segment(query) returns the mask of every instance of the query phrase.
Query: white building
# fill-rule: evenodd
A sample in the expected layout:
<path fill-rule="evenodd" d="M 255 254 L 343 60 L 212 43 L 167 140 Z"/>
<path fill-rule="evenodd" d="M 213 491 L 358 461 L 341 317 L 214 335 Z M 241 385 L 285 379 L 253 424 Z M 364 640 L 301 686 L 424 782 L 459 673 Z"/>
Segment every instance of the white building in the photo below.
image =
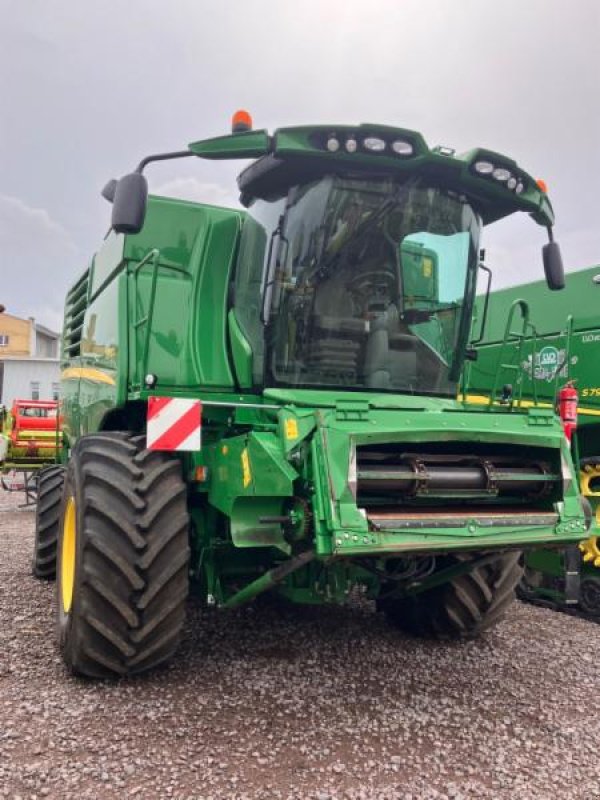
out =
<path fill-rule="evenodd" d="M 58 399 L 60 384 L 60 370 L 58 358 L 47 358 L 35 357 L 6 357 L 0 363 L 0 404 L 10 407 L 15 399 L 34 399 L 47 400 Z"/>
<path fill-rule="evenodd" d="M 58 398 L 60 377 L 59 356 L 59 334 L 35 322 L 33 318 L 23 319 L 4 313 L 0 313 L 0 404 L 10 407 L 15 399 L 38 399 L 45 400 Z"/>

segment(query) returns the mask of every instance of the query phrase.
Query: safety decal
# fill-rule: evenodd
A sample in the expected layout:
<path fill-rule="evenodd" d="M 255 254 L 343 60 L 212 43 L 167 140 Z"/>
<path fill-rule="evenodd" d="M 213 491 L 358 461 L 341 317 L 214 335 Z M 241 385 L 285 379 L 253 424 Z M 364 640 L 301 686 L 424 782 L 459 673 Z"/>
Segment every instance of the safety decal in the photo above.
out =
<path fill-rule="evenodd" d="M 287 440 L 293 440 L 298 438 L 299 434 L 297 420 L 293 418 L 287 418 L 285 421 L 285 435 Z"/>
<path fill-rule="evenodd" d="M 247 447 L 241 452 L 242 476 L 244 489 L 250 485 L 252 479 L 249 457 Z"/>
<path fill-rule="evenodd" d="M 202 407 L 201 400 L 153 396 L 148 398 L 147 421 L 147 446 L 149 450 L 172 451 L 198 451 L 201 447 Z"/>

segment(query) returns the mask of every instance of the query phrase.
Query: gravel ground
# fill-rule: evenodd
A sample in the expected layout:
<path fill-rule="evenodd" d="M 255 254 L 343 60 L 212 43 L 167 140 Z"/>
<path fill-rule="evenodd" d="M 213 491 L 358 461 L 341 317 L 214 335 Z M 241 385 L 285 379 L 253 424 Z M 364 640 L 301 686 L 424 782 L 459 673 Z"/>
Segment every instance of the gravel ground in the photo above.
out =
<path fill-rule="evenodd" d="M 150 798 L 359 800 L 443 798 L 546 799 L 600 798 L 600 735 L 596 689 L 600 689 L 600 629 L 591 623 L 516 603 L 505 621 L 483 639 L 462 645 L 431 643 L 410 639 L 389 628 L 382 617 L 363 605 L 342 609 L 278 609 L 260 604 L 235 612 L 205 612 L 192 601 L 185 639 L 173 666 L 142 678 L 99 684 L 70 677 L 62 666 L 54 644 L 54 585 L 36 581 L 29 575 L 34 513 L 16 508 L 17 498 L 0 492 L 0 798 Z"/>

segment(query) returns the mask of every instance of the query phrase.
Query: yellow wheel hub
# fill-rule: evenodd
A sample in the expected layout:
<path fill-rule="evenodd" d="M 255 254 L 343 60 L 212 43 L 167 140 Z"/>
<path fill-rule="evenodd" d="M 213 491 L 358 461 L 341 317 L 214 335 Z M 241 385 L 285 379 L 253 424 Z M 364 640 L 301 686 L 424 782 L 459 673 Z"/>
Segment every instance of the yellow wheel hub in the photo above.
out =
<path fill-rule="evenodd" d="M 583 554 L 583 561 L 587 563 L 592 563 L 596 567 L 600 567 L 600 554 L 599 537 L 593 536 L 579 544 L 579 548 Z"/>
<path fill-rule="evenodd" d="M 600 477 L 600 464 L 587 463 L 580 473 L 580 488 L 583 495 L 589 498 L 596 498 L 600 497 L 600 491 L 598 491 L 598 480 Z M 580 543 L 579 547 L 583 555 L 583 561 L 587 563 L 592 564 L 596 567 L 600 567 L 600 537 L 594 536 Z M 595 506 L 595 518 L 591 527 L 600 527 L 600 503 L 596 505 L 596 502 L 592 501 Z"/>
<path fill-rule="evenodd" d="M 600 492 L 597 485 L 597 479 L 600 478 L 600 464 L 586 464 L 580 472 L 580 488 L 583 495 L 589 497 L 600 497 Z"/>
<path fill-rule="evenodd" d="M 72 496 L 68 498 L 63 520 L 62 539 L 61 570 L 61 584 L 60 586 L 62 605 L 64 613 L 69 613 L 72 605 L 75 574 L 76 548 L 76 506 L 74 498 Z"/>

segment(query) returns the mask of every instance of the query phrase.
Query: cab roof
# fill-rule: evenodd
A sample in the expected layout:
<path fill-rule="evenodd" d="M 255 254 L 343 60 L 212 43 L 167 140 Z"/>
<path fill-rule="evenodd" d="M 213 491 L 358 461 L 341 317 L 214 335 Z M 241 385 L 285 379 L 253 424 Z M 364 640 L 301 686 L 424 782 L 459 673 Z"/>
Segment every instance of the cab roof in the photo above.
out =
<path fill-rule="evenodd" d="M 268 199 L 281 193 L 294 184 L 308 182 L 326 174 L 399 176 L 422 175 L 432 182 L 464 194 L 488 224 L 518 211 L 529 212 L 536 222 L 547 227 L 554 224 L 554 214 L 550 201 L 535 179 L 527 173 L 511 158 L 484 148 L 475 148 L 460 154 L 447 147 L 429 147 L 420 133 L 409 129 L 375 124 L 353 125 L 311 125 L 278 129 L 271 135 L 265 130 L 251 130 L 192 143 L 188 148 L 198 156 L 211 159 L 257 159 L 240 174 L 238 181 L 242 202 L 247 205 L 255 198 Z"/>

